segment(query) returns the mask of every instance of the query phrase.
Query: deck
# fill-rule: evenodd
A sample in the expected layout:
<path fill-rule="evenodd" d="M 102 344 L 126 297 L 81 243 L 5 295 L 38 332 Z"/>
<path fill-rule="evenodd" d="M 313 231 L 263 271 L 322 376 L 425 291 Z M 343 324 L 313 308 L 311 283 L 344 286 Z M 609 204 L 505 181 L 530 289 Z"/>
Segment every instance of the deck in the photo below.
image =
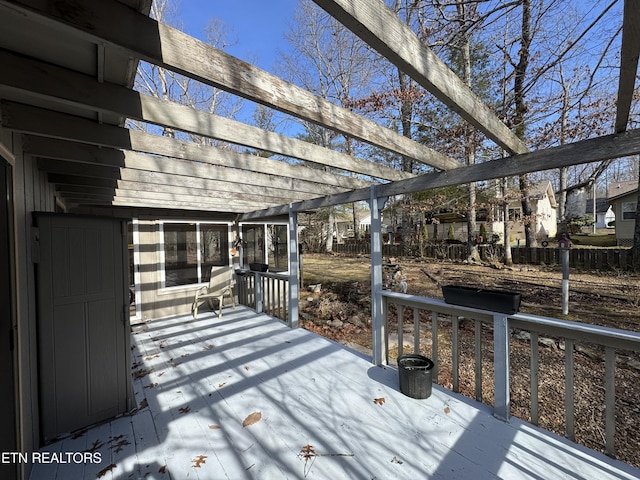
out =
<path fill-rule="evenodd" d="M 220 321 L 214 313 L 202 311 L 196 322 L 187 316 L 154 321 L 133 334 L 134 386 L 139 407 L 136 412 L 51 444 L 40 452 L 100 452 L 100 463 L 35 463 L 30 480 L 107 479 L 353 479 L 493 479 L 638 479 L 640 471 L 513 418 L 508 424 L 494 418 L 487 407 L 435 386 L 431 398 L 419 401 L 400 394 L 396 369 L 374 367 L 368 357 L 302 329 L 292 330 L 272 318 L 243 307 L 226 311 Z"/>

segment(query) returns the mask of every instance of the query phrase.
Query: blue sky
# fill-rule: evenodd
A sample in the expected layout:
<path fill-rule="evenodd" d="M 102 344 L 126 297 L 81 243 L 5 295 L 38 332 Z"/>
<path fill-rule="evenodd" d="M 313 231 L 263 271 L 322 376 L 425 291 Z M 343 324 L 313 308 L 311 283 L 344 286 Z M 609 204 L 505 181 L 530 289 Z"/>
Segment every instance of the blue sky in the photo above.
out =
<path fill-rule="evenodd" d="M 183 0 L 180 4 L 180 15 L 185 25 L 185 32 L 197 38 L 202 38 L 204 34 L 204 28 L 210 18 L 218 18 L 231 30 L 237 39 L 237 44 L 226 49 L 227 52 L 243 60 L 247 60 L 266 70 L 271 71 L 276 49 L 285 49 L 286 43 L 281 34 L 287 30 L 297 3 L 297 0 Z"/>

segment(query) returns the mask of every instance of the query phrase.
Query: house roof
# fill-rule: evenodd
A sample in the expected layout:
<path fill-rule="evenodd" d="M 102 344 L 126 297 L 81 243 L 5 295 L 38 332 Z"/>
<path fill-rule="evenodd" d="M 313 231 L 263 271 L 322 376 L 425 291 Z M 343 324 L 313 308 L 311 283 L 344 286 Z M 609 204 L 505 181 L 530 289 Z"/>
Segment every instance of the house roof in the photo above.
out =
<path fill-rule="evenodd" d="M 614 200 L 617 198 L 630 194 L 638 189 L 638 181 L 627 181 L 625 182 L 618 182 L 610 184 L 607 192 L 607 196 L 609 200 Z"/>
<path fill-rule="evenodd" d="M 0 106 L 3 128 L 23 134 L 24 153 L 38 157 L 38 168 L 47 175 L 61 204 L 71 211 L 133 214 L 186 210 L 193 214 L 233 214 L 247 220 L 286 214 L 290 208 L 298 211 L 392 195 L 620 157 L 640 153 L 640 130 L 627 131 L 640 42 L 635 32 L 640 21 L 639 9 L 625 8 L 617 114 L 613 134 L 530 153 L 520 139 L 379 0 L 313 0 L 319 5 L 508 153 L 507 157 L 463 167 L 456 160 L 394 132 L 148 17 L 151 1 L 83 0 L 0 0 Z M 417 176 L 282 135 L 135 92 L 132 87 L 136 65 L 140 59 L 156 65 L 433 167 L 436 171 Z M 332 173 L 304 166 L 179 140 L 124 128 L 126 118 L 267 151 L 342 172 Z"/>
<path fill-rule="evenodd" d="M 550 203 L 553 208 L 557 207 L 557 203 L 555 198 L 555 194 L 552 185 L 550 181 L 542 181 L 531 185 L 529 189 L 529 195 L 531 199 L 539 200 L 547 196 L 549 199 Z"/>

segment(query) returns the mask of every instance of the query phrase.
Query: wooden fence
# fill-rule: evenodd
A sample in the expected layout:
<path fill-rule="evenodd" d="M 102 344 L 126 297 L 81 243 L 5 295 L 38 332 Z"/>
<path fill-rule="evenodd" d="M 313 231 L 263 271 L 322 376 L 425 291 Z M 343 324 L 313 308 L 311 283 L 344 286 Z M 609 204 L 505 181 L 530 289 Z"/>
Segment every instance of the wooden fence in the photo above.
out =
<path fill-rule="evenodd" d="M 570 250 L 569 260 L 571 268 L 599 270 L 632 269 L 632 249 L 625 247 L 617 248 L 574 248 Z M 409 248 L 407 254 L 403 253 L 402 244 L 384 244 L 383 249 L 383 256 L 398 257 L 407 256 L 432 258 L 436 259 L 463 260 L 467 258 L 467 246 L 462 244 L 433 244 L 424 246 L 420 249 L 413 246 Z M 511 247 L 512 260 L 514 264 L 536 264 L 557 265 L 561 264 L 559 248 L 545 248 Z M 334 244 L 333 252 L 354 255 L 361 254 L 370 255 L 370 245 L 366 243 L 352 243 L 348 244 Z M 482 245 L 478 248 L 482 261 L 501 261 L 503 257 L 503 247 L 499 245 Z"/>

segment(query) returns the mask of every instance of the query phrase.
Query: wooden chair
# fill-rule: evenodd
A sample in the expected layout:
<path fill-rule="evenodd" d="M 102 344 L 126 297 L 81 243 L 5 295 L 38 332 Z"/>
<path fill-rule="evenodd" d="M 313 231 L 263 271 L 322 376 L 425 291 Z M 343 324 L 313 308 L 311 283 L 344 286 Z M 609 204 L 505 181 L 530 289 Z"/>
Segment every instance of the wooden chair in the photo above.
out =
<path fill-rule="evenodd" d="M 218 318 L 222 317 L 223 300 L 226 295 L 231 298 L 233 309 L 235 309 L 235 300 L 233 292 L 233 270 L 229 267 L 212 266 L 211 270 L 209 284 L 197 290 L 192 306 L 192 314 L 194 319 L 196 319 L 200 304 L 206 301 L 211 309 L 214 310 L 214 299 L 218 300 Z"/>

